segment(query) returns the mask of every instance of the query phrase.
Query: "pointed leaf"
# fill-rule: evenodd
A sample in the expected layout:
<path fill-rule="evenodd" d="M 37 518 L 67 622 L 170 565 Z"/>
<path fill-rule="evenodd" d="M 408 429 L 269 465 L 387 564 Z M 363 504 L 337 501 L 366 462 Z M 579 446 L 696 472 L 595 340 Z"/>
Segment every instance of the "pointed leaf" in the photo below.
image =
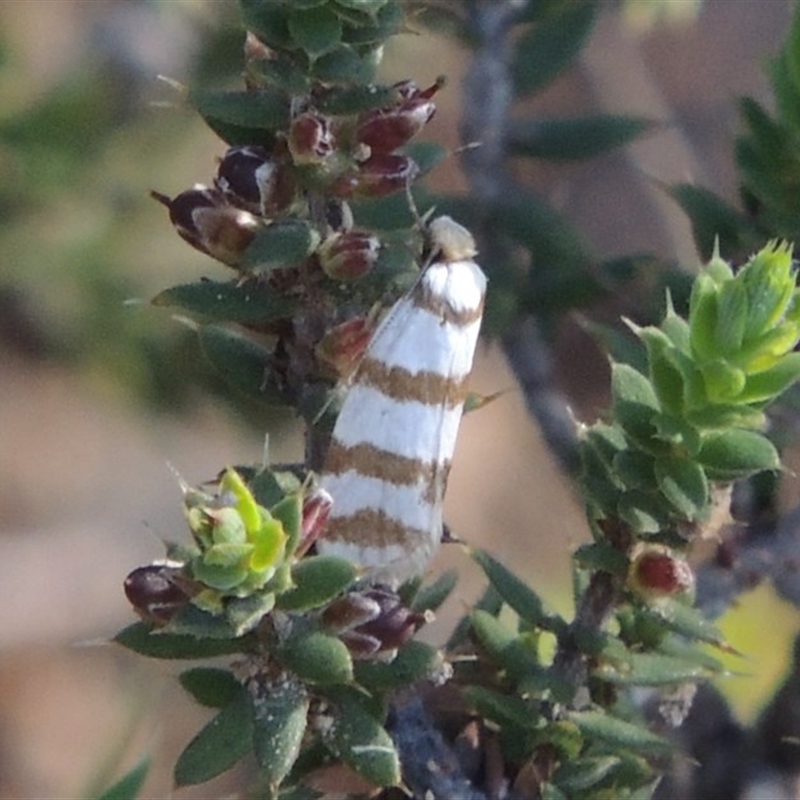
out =
<path fill-rule="evenodd" d="M 277 295 L 264 283 L 251 280 L 243 282 L 234 280 L 227 282 L 203 281 L 171 287 L 163 291 L 152 300 L 153 305 L 167 307 L 179 307 L 189 312 L 201 315 L 209 320 L 245 323 L 264 322 L 293 315 L 300 308 L 297 299 Z"/>
<path fill-rule="evenodd" d="M 193 636 L 160 633 L 144 622 L 137 622 L 127 627 L 115 636 L 113 641 L 141 655 L 157 658 L 172 659 L 200 659 L 248 651 L 250 643 L 249 639 L 199 639 Z"/>
<path fill-rule="evenodd" d="M 436 648 L 422 642 L 412 640 L 402 647 L 392 661 L 384 662 L 373 660 L 364 660 L 355 662 L 355 674 L 357 682 L 372 692 L 406 687 L 423 680 L 430 679 L 444 667 L 441 653 Z"/>
<path fill-rule="evenodd" d="M 626 664 L 606 662 L 597 666 L 593 671 L 594 675 L 609 682 L 624 685 L 647 686 L 659 686 L 677 684 L 684 682 L 697 682 L 709 679 L 714 674 L 703 665 L 673 657 L 656 653 L 629 653 Z"/>
<path fill-rule="evenodd" d="M 177 787 L 203 783 L 230 769 L 252 749 L 253 719 L 253 711 L 250 699 L 246 691 L 240 690 L 234 699 L 217 714 L 192 740 L 180 755 L 174 769 L 174 780 Z"/>
<path fill-rule="evenodd" d="M 670 743 L 638 725 L 620 719 L 599 711 L 569 712 L 568 718 L 574 722 L 585 736 L 600 740 L 615 747 L 636 748 L 645 751 L 667 751 L 671 749 Z"/>
<path fill-rule="evenodd" d="M 678 456 L 659 456 L 655 462 L 655 472 L 660 490 L 670 503 L 685 519 L 696 520 L 701 517 L 707 506 L 709 489 L 705 474 L 702 468 L 690 458 Z"/>
<path fill-rule="evenodd" d="M 515 89 L 518 94 L 527 94 L 535 91 L 548 83 L 570 64 L 579 52 L 593 24 L 598 5 L 593 2 L 578 2 L 563 4 L 558 12 L 536 24 L 530 32 L 519 40 L 515 49 L 512 67 Z"/>
<path fill-rule="evenodd" d="M 276 606 L 282 610 L 298 612 L 303 612 L 322 606 L 340 594 L 354 581 L 357 574 L 357 568 L 350 560 L 329 556 L 316 555 L 304 558 L 292 567 L 292 580 L 295 587 L 278 596 Z"/>
<path fill-rule="evenodd" d="M 142 759 L 139 763 L 115 783 L 94 800 L 136 800 L 144 784 L 152 760 L 147 756 Z"/>
<path fill-rule="evenodd" d="M 338 45 L 342 36 L 342 25 L 334 11 L 326 6 L 313 8 L 293 8 L 288 21 L 289 31 L 297 45 L 314 58 L 332 49 Z"/>
<path fill-rule="evenodd" d="M 417 612 L 436 611 L 447 599 L 455 587 L 458 579 L 458 572 L 454 569 L 449 569 L 443 573 L 432 583 L 422 586 L 415 594 L 410 606 L 412 610 Z"/>
<path fill-rule="evenodd" d="M 323 732 L 323 741 L 333 754 L 342 760 L 368 781 L 378 786 L 391 786 L 399 784 L 401 776 L 399 758 L 392 739 L 377 719 L 367 711 L 360 695 L 352 690 L 340 690 L 325 693 L 334 705 L 331 723 Z"/>
<path fill-rule="evenodd" d="M 697 457 L 698 463 L 704 468 L 709 479 L 719 481 L 729 482 L 746 477 L 763 470 L 780 470 L 780 456 L 772 443 L 763 434 L 747 430 L 732 429 L 720 433 L 708 435 L 704 439 Z"/>
<path fill-rule="evenodd" d="M 301 684 L 289 676 L 269 685 L 254 701 L 254 718 L 253 741 L 254 752 L 263 776 L 271 787 L 277 787 L 290 772 L 299 754 L 306 728 L 310 700 L 307 692 Z"/>
<path fill-rule="evenodd" d="M 570 160 L 590 158 L 604 152 L 626 144 L 654 127 L 655 123 L 651 120 L 639 117 L 612 115 L 596 115 L 598 116 L 546 118 L 539 116 L 529 119 L 515 119 L 511 121 L 509 135 L 510 154 L 550 160 Z"/>
<path fill-rule="evenodd" d="M 263 129 L 270 132 L 284 130 L 288 127 L 290 118 L 288 97 L 284 93 L 264 87 L 257 92 L 235 91 L 190 90 L 187 100 L 213 128 L 215 123 L 249 129 Z"/>
<path fill-rule="evenodd" d="M 180 685 L 193 696 L 196 701 L 205 706 L 220 708 L 231 702 L 241 686 L 239 682 L 230 671 L 224 669 L 203 667 L 196 667 L 183 672 L 179 677 Z"/>
<path fill-rule="evenodd" d="M 319 245 L 320 237 L 317 231 L 308 223 L 297 221 L 275 223 L 259 231 L 245 252 L 241 269 L 259 272 L 266 272 L 272 269 L 291 266 L 306 259 Z"/>
<path fill-rule="evenodd" d="M 648 612 L 662 621 L 672 630 L 688 638 L 702 641 L 724 649 L 728 649 L 723 635 L 715 625 L 703 615 L 700 610 L 684 603 L 671 600 L 665 598 L 648 608 Z"/>
<path fill-rule="evenodd" d="M 616 770 L 622 762 L 617 756 L 596 756 L 579 758 L 563 763 L 557 770 L 553 777 L 553 781 L 562 789 L 570 793 L 584 792 L 590 789 Z"/>
<path fill-rule="evenodd" d="M 215 325 L 204 325 L 199 330 L 200 344 L 205 356 L 221 375 L 227 381 L 236 389 L 267 404 L 283 404 L 283 398 L 277 388 L 267 380 L 267 370 L 272 354 L 261 345 L 237 332 Z"/>

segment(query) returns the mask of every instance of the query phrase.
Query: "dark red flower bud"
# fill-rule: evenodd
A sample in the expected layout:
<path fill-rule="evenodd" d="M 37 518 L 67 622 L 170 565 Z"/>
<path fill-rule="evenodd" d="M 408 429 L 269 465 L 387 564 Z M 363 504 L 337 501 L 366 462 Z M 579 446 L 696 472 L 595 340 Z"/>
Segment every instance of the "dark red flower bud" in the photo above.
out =
<path fill-rule="evenodd" d="M 219 163 L 215 185 L 231 204 L 261 216 L 271 216 L 290 205 L 294 192 L 293 180 L 288 166 L 282 163 L 263 147 L 255 146 L 230 147 Z"/>
<path fill-rule="evenodd" d="M 420 91 L 413 82 L 408 81 L 396 86 L 401 99 L 395 105 L 370 111 L 361 116 L 357 125 L 356 139 L 359 143 L 367 145 L 373 154 L 382 153 L 389 153 L 402 146 L 415 136 L 434 115 L 436 107 L 431 98 L 442 85 L 439 81 L 425 91 Z"/>
<path fill-rule="evenodd" d="M 321 488 L 317 488 L 304 496 L 302 507 L 301 535 L 299 544 L 295 553 L 295 557 L 299 558 L 307 551 L 325 530 L 333 503 L 333 499 L 329 493 Z"/>
<path fill-rule="evenodd" d="M 670 596 L 686 592 L 694 588 L 694 575 L 689 564 L 683 556 L 661 545 L 642 545 L 632 556 L 628 579 L 628 586 L 638 594 L 647 599 Z"/>
<path fill-rule="evenodd" d="M 373 330 L 373 322 L 367 317 L 360 316 L 343 322 L 328 331 L 315 347 L 315 355 L 319 363 L 330 370 L 334 376 L 346 376 L 352 371 L 361 359 L 371 338 Z"/>
<path fill-rule="evenodd" d="M 380 239 L 366 231 L 349 230 L 351 231 L 335 233 L 326 239 L 316 251 L 323 271 L 330 277 L 339 281 L 351 281 L 362 277 L 372 269 L 378 258 L 380 251 Z"/>
<path fill-rule="evenodd" d="M 320 164 L 333 152 L 335 144 L 330 120 L 326 117 L 314 112 L 305 112 L 292 120 L 288 138 L 288 146 L 295 164 Z"/>
<path fill-rule="evenodd" d="M 197 185 L 193 189 L 183 192 L 172 199 L 157 192 L 151 192 L 152 196 L 169 209 L 170 219 L 180 236 L 195 248 L 230 266 L 236 266 L 240 263 L 245 250 L 252 241 L 261 223 L 249 212 L 229 205 L 219 190 Z"/>
<path fill-rule="evenodd" d="M 410 639 L 425 620 L 424 615 L 412 611 L 403 604 L 397 593 L 387 588 L 377 586 L 358 592 L 353 592 L 332 602 L 323 613 L 321 621 L 336 632 L 339 637 L 348 647 L 355 658 L 379 657 L 384 658 L 393 658 L 398 648 Z"/>
<path fill-rule="evenodd" d="M 379 197 L 403 190 L 419 175 L 419 168 L 415 161 L 408 156 L 380 153 L 371 157 L 343 175 L 334 182 L 330 190 L 332 194 L 345 198 L 354 197 Z"/>
<path fill-rule="evenodd" d="M 181 569 L 162 564 L 153 564 L 135 569 L 126 578 L 124 584 L 125 594 L 137 613 L 145 620 L 159 626 L 166 625 L 175 614 L 189 603 L 190 595 L 186 588 L 180 583 Z"/>

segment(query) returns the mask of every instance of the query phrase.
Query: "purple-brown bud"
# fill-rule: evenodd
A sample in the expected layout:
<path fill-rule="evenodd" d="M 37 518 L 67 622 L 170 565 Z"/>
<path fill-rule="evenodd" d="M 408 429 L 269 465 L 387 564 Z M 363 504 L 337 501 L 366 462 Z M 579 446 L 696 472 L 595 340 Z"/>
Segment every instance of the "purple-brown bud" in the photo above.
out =
<path fill-rule="evenodd" d="M 234 268 L 241 262 L 244 252 L 252 241 L 260 225 L 258 219 L 249 212 L 229 205 L 220 191 L 197 184 L 193 189 L 182 192 L 173 199 L 157 192 L 151 192 L 152 196 L 169 209 L 170 219 L 180 236 L 195 248 Z"/>
<path fill-rule="evenodd" d="M 342 198 L 357 197 L 380 197 L 405 189 L 419 174 L 419 168 L 415 161 L 408 156 L 384 153 L 379 153 L 370 157 L 338 178 L 331 187 L 331 193 Z"/>
<path fill-rule="evenodd" d="M 434 115 L 436 107 L 431 98 L 441 87 L 442 83 L 438 81 L 426 90 L 421 90 L 410 80 L 394 86 L 401 98 L 395 105 L 367 112 L 359 119 L 356 132 L 356 139 L 359 143 L 367 145 L 373 154 L 382 153 L 390 153 L 402 146 L 415 136 Z"/>
<path fill-rule="evenodd" d="M 325 530 L 333 503 L 333 499 L 327 491 L 319 487 L 303 497 L 300 541 L 294 556 L 299 559 L 309 549 Z"/>
<path fill-rule="evenodd" d="M 694 575 L 688 562 L 682 555 L 662 545 L 641 545 L 636 548 L 632 556 L 628 577 L 628 587 L 644 598 L 649 600 L 677 595 L 690 591 L 694 586 Z"/>
<path fill-rule="evenodd" d="M 319 164 L 325 161 L 334 150 L 335 142 L 329 118 L 314 112 L 306 112 L 295 117 L 292 121 L 288 137 L 288 146 L 295 164 L 302 165 Z"/>
<path fill-rule="evenodd" d="M 231 204 L 255 214 L 270 217 L 290 204 L 294 193 L 293 180 L 287 165 L 282 163 L 263 147 L 255 146 L 240 146 L 230 148 L 220 161 L 215 182 L 215 186 Z"/>
<path fill-rule="evenodd" d="M 348 647 L 355 658 L 367 658 L 371 657 L 392 658 L 398 649 L 410 639 L 425 620 L 424 616 L 405 607 L 397 593 L 387 588 L 375 586 L 363 591 L 351 593 L 333 601 L 322 614 L 322 622 L 337 633 L 339 637 Z"/>
<path fill-rule="evenodd" d="M 167 624 L 174 615 L 190 602 L 190 594 L 181 582 L 181 569 L 163 564 L 153 564 L 135 569 L 126 578 L 124 584 L 125 594 L 137 613 L 145 620 L 159 626 Z"/>
<path fill-rule="evenodd" d="M 371 338 L 373 330 L 373 322 L 367 317 L 359 316 L 339 324 L 328 331 L 315 347 L 315 355 L 317 360 L 322 366 L 326 367 L 336 376 L 346 376 L 352 371 L 361 359 Z"/>
<path fill-rule="evenodd" d="M 325 240 L 318 249 L 317 253 L 321 267 L 328 276 L 337 281 L 351 281 L 362 277 L 372 269 L 378 258 L 381 246 L 379 238 L 365 231 L 351 230 L 350 231 L 334 233 Z"/>

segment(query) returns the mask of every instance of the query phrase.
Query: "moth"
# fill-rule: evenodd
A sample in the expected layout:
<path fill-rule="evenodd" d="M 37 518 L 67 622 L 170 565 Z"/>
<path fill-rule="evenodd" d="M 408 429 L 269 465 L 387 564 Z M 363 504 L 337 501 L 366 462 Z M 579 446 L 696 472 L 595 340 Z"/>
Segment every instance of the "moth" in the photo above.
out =
<path fill-rule="evenodd" d="M 423 572 L 441 540 L 443 500 L 457 437 L 484 306 L 486 276 L 473 259 L 477 252 L 472 234 L 445 215 L 432 221 L 429 227 L 432 257 L 412 288 L 396 302 L 378 326 L 354 374 L 335 425 L 320 484 L 334 499 L 326 532 L 318 542 L 319 552 L 347 558 L 360 565 L 371 581 L 396 585 Z"/>

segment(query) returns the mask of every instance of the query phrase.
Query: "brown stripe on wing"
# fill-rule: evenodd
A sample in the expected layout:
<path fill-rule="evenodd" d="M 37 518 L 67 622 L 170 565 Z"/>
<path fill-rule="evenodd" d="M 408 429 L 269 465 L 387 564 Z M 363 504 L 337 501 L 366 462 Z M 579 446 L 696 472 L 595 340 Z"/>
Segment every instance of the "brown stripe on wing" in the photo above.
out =
<path fill-rule="evenodd" d="M 367 443 L 362 443 L 348 447 L 335 438 L 331 441 L 326 457 L 324 469 L 326 473 L 337 475 L 352 470 L 363 476 L 375 478 L 397 485 L 415 485 L 421 480 L 427 484 L 433 480 L 439 467 L 435 463 L 403 456 Z"/>
<path fill-rule="evenodd" d="M 382 361 L 367 356 L 361 362 L 354 378 L 355 382 L 372 387 L 388 397 L 398 401 L 411 401 L 433 406 L 454 407 L 463 403 L 467 395 L 468 376 L 457 378 L 449 378 L 436 372 L 426 370 L 413 372 L 398 366 L 389 366 Z"/>
<path fill-rule="evenodd" d="M 345 517 L 331 518 L 328 523 L 324 538 L 371 548 L 382 548 L 392 546 L 400 546 L 411 553 L 416 547 L 416 541 L 430 542 L 430 532 L 406 526 L 379 509 L 362 509 Z"/>
<path fill-rule="evenodd" d="M 482 297 L 480 302 L 476 307 L 457 310 L 447 301 L 438 294 L 431 291 L 424 281 L 420 281 L 411 292 L 410 298 L 414 306 L 428 311 L 438 317 L 443 321 L 459 327 L 465 327 L 481 319 L 483 312 L 484 302 Z"/>

